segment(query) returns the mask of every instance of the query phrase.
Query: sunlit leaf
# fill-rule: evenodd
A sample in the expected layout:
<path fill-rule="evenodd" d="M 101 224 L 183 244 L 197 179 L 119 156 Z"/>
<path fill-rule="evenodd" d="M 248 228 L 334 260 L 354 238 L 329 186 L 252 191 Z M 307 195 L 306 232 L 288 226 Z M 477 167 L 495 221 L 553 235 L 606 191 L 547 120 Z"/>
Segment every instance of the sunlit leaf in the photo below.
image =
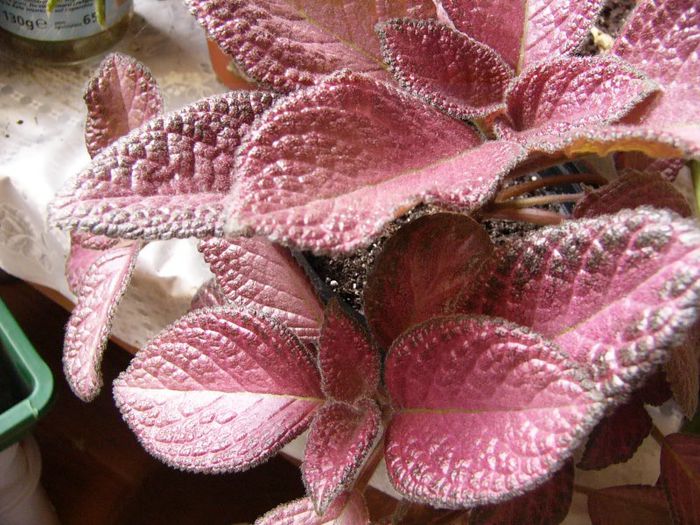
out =
<path fill-rule="evenodd" d="M 114 383 L 115 400 L 126 421 L 148 451 L 171 466 L 198 472 L 217 472 L 245 470 L 267 459 L 307 427 L 315 411 L 323 401 L 318 373 L 309 354 L 294 335 L 266 319 L 226 307 L 194 311 L 164 330 L 134 357 L 128 369 Z"/>
<path fill-rule="evenodd" d="M 395 412 L 387 430 L 385 456 L 390 479 L 397 490 L 409 499 L 441 507 L 459 508 L 499 502 L 521 494 L 541 484 L 564 463 L 602 414 L 604 407 L 600 394 L 586 378 L 586 374 L 554 346 L 535 333 L 501 319 L 473 316 L 453 316 L 434 319 L 404 333 L 393 344 L 386 357 L 385 380 Z"/>

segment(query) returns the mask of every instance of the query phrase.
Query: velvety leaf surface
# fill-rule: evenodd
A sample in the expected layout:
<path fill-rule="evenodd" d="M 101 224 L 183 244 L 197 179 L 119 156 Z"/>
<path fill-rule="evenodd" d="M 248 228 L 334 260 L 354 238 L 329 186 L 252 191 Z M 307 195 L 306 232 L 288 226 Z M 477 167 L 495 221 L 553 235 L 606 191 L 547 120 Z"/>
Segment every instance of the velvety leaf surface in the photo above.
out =
<path fill-rule="evenodd" d="M 630 171 L 626 171 L 618 178 L 606 185 L 587 194 L 575 207 L 573 214 L 574 218 L 593 217 L 608 213 L 614 213 L 626 208 L 634 208 L 644 205 L 648 205 L 658 208 L 667 208 L 686 218 L 693 214 L 688 202 L 673 184 L 659 174 Z"/>
<path fill-rule="evenodd" d="M 115 140 L 160 114 L 162 110 L 163 102 L 159 89 L 149 70 L 142 64 L 131 57 L 117 53 L 109 55 L 103 60 L 97 73 L 89 83 L 84 97 L 88 110 L 85 133 L 85 140 L 89 153 L 93 157 Z"/>
<path fill-rule="evenodd" d="M 388 353 L 385 370 L 385 379 L 395 412 L 386 434 L 385 458 L 390 479 L 399 492 L 412 500 L 442 507 L 455 508 L 495 503 L 520 494 L 541 484 L 562 465 L 601 416 L 604 406 L 600 395 L 582 372 L 551 344 L 538 335 L 501 319 L 473 316 L 454 316 L 433 319 L 403 334 L 394 343 Z"/>
<path fill-rule="evenodd" d="M 275 508 L 256 521 L 254 525 L 370 525 L 369 513 L 363 498 L 359 493 L 354 491 L 338 498 L 327 512 L 321 517 L 316 514 L 313 503 L 309 497 L 302 498 Z"/>
<path fill-rule="evenodd" d="M 316 341 L 319 336 L 323 313 L 323 308 L 307 276 L 287 248 L 272 243 L 262 238 L 247 238 L 239 237 L 231 239 L 208 239 L 200 243 L 199 248 L 222 290 L 231 302 L 238 305 L 267 316 L 293 332 L 303 341 Z"/>
<path fill-rule="evenodd" d="M 375 337 L 385 349 L 406 329 L 436 316 L 454 312 L 454 298 L 468 296 L 479 282 L 478 278 L 482 268 L 492 257 L 493 247 L 487 233 L 477 222 L 465 215 L 441 213 L 420 218 L 404 226 L 387 241 L 375 261 L 364 288 L 364 312 Z"/>
<path fill-rule="evenodd" d="M 102 386 L 100 367 L 102 357 L 111 329 L 111 322 L 117 306 L 131 278 L 140 247 L 140 243 L 129 243 L 128 245 L 112 248 L 103 252 L 88 269 L 80 285 L 76 303 L 66 328 L 64 341 L 63 360 L 64 371 L 69 384 L 74 393 L 84 401 L 90 401 L 98 394 Z"/>
<path fill-rule="evenodd" d="M 194 310 L 202 308 L 224 306 L 229 303 L 226 296 L 217 283 L 216 279 L 212 278 L 200 287 L 193 297 L 190 306 L 190 310 Z"/>
<path fill-rule="evenodd" d="M 673 396 L 685 416 L 689 419 L 693 419 L 698 407 L 698 396 L 700 389 L 700 367 L 698 363 L 698 342 L 689 338 L 680 345 L 672 350 L 670 358 L 665 367 L 667 377 Z"/>
<path fill-rule="evenodd" d="M 658 86 L 620 60 L 604 57 L 566 57 L 538 64 L 523 72 L 511 85 L 506 94 L 507 112 L 518 139 L 528 144 L 537 143 L 550 134 L 558 134 L 578 128 L 587 128 L 592 125 L 617 121 L 656 90 Z"/>
<path fill-rule="evenodd" d="M 356 319 L 344 311 L 338 300 L 333 298 L 326 307 L 321 335 L 318 360 L 322 378 L 322 388 L 326 396 L 341 401 L 352 403 L 360 399 L 373 397 L 379 384 L 380 366 L 379 354 L 369 335 Z"/>
<path fill-rule="evenodd" d="M 562 522 L 567 515 L 571 504 L 573 492 L 574 470 L 573 461 L 567 461 L 563 467 L 550 479 L 540 486 L 529 492 L 500 504 L 478 507 L 470 513 L 468 525 L 557 525 Z"/>
<path fill-rule="evenodd" d="M 459 30 L 495 49 L 511 66 L 519 71 L 525 67 L 538 61 L 574 51 L 587 35 L 604 3 L 600 0 L 584 0 L 573 2 L 569 0 L 530 0 L 526 2 L 494 2 L 490 0 L 440 0 L 436 3 L 440 6 L 439 13 L 453 24 Z"/>
<path fill-rule="evenodd" d="M 149 239 L 196 236 L 204 237 L 221 232 L 222 197 L 229 191 L 231 183 L 233 153 L 253 120 L 273 102 L 270 94 L 259 92 L 232 92 L 203 100 L 168 116 L 154 119 L 123 137 L 100 152 L 89 167 L 77 176 L 53 201 L 50 211 L 51 221 L 62 228 L 87 230 L 112 237 Z"/>
<path fill-rule="evenodd" d="M 225 307 L 192 312 L 167 328 L 136 355 L 129 367 L 114 383 L 115 400 L 124 418 L 147 450 L 163 461 L 175 467 L 198 472 L 241 471 L 264 461 L 307 427 L 315 411 L 323 401 L 317 371 L 309 354 L 294 335 L 268 320 Z"/>
<path fill-rule="evenodd" d="M 700 76 L 700 62 L 697 58 L 697 48 L 700 41 L 700 8 L 696 0 L 645 0 L 639 4 L 626 24 L 622 33 L 617 39 L 612 52 L 640 69 L 663 86 L 663 94 L 656 98 L 646 111 L 642 122 L 652 125 L 696 123 L 700 122 L 700 95 L 697 88 L 697 80 Z"/>
<path fill-rule="evenodd" d="M 387 222 L 422 202 L 433 202 L 466 209 L 477 208 L 492 195 L 501 178 L 519 159 L 522 153 L 520 146 L 507 142 L 489 142 L 479 146 L 481 139 L 474 130 L 393 87 L 356 74 L 344 73 L 329 78 L 320 85 L 289 96 L 265 114 L 254 126 L 238 152 L 237 165 L 238 178 L 233 188 L 228 210 L 227 234 L 257 233 L 277 242 L 316 252 L 345 253 L 368 244 Z"/>
<path fill-rule="evenodd" d="M 674 523 L 700 523 L 700 436 L 686 434 L 674 434 L 665 437 L 661 453 L 661 482 L 669 502 Z"/>
<path fill-rule="evenodd" d="M 384 58 L 397 80 L 406 88 L 455 117 L 464 119 L 483 118 L 504 108 L 503 95 L 513 74 L 512 70 L 493 49 L 465 35 L 433 21 L 422 21 L 406 19 L 392 20 L 379 28 Z"/>
<path fill-rule="evenodd" d="M 603 469 L 610 465 L 627 461 L 632 457 L 645 438 L 649 435 L 652 427 L 652 421 L 639 398 L 635 396 L 631 401 L 616 408 L 615 412 L 601 420 L 589 436 L 583 456 L 577 466 L 582 469 L 587 470 Z"/>
<path fill-rule="evenodd" d="M 348 0 L 329 2 L 320 0 L 240 0 L 232 2 L 227 0 L 186 0 L 191 11 L 213 40 L 244 69 L 247 75 L 279 91 L 290 92 L 298 87 L 313 84 L 325 75 L 344 68 L 373 75 L 377 78 L 388 78 L 380 57 L 378 39 L 373 30 L 379 19 L 375 1 L 356 2 Z"/>
<path fill-rule="evenodd" d="M 641 485 L 627 485 L 625 486 L 616 486 L 597 490 L 588 496 L 588 510 L 593 525 L 672 525 L 668 504 L 661 488 Z"/>
<path fill-rule="evenodd" d="M 640 208 L 598 218 L 566 222 L 562 226 L 545 228 L 499 248 L 496 255 L 497 266 L 481 296 L 481 305 L 469 309 L 508 319 L 533 329 L 554 341 L 573 359 L 586 365 L 594 362 L 597 381 L 604 394 L 619 398 L 635 389 L 656 366 L 667 359 L 669 350 L 680 344 L 697 319 L 700 300 L 700 232 L 695 221 L 679 218 L 676 214 L 663 210 Z"/>
<path fill-rule="evenodd" d="M 351 486 L 368 456 L 381 429 L 381 412 L 373 400 L 365 400 L 354 407 L 345 403 L 333 402 L 326 404 L 317 414 L 311 427 L 304 455 L 304 461 L 301 468 L 307 491 L 318 513 L 323 514 L 336 497 Z"/>

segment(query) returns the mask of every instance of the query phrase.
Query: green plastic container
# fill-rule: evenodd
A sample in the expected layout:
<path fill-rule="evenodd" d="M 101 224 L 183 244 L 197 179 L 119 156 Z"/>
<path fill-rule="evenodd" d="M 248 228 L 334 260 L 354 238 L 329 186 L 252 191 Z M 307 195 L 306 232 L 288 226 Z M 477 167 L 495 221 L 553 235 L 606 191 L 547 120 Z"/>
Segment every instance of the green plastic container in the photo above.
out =
<path fill-rule="evenodd" d="M 22 438 L 46 412 L 50 406 L 53 392 L 53 377 L 49 368 L 39 356 L 4 303 L 0 299 L 0 451 Z"/>

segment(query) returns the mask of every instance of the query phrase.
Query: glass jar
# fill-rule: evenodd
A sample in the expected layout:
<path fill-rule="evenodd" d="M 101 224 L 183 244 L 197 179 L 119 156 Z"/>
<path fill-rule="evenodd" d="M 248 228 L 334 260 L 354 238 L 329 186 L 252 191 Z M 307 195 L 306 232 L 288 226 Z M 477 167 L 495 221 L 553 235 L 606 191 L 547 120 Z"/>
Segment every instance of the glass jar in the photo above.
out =
<path fill-rule="evenodd" d="M 75 63 L 106 51 L 121 39 L 128 28 L 133 11 L 133 0 L 58 0 L 52 8 L 51 13 L 47 13 L 47 0 L 0 0 L 0 47 L 4 47 L 21 60 L 45 63 Z"/>

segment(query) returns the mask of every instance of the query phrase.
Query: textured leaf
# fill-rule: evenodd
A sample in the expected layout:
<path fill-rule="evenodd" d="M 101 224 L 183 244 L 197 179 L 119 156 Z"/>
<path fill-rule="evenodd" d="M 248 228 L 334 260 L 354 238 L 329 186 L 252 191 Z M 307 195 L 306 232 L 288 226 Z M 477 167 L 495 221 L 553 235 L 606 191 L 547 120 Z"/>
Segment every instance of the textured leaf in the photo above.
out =
<path fill-rule="evenodd" d="M 669 503 L 674 523 L 700 523 L 700 437 L 694 435 L 674 434 L 665 437 L 661 452 L 661 481 Z"/>
<path fill-rule="evenodd" d="M 693 419 L 698 407 L 698 396 L 700 388 L 700 367 L 698 361 L 698 339 L 689 338 L 671 351 L 671 356 L 665 367 L 667 377 L 673 396 L 685 416 L 689 419 Z"/>
<path fill-rule="evenodd" d="M 583 456 L 577 466 L 582 469 L 587 470 L 601 469 L 617 463 L 625 462 L 631 458 L 652 429 L 652 421 L 641 400 L 636 396 L 629 402 L 620 406 L 610 415 L 602 419 L 589 436 Z"/>
<path fill-rule="evenodd" d="M 664 210 L 640 208 L 594 219 L 567 222 L 561 226 L 543 229 L 499 249 L 496 255 L 498 265 L 480 297 L 481 306 L 470 310 L 505 318 L 513 322 L 530 327 L 557 343 L 573 359 L 584 364 L 594 364 L 597 382 L 604 393 L 621 401 L 625 395 L 638 387 L 656 366 L 667 359 L 669 350 L 680 344 L 697 319 L 700 300 L 700 232 L 696 223 Z"/>
<path fill-rule="evenodd" d="M 380 57 L 378 40 L 373 30 L 379 19 L 375 1 L 356 2 L 348 0 L 329 2 L 318 0 L 187 0 L 190 9 L 212 39 L 245 70 L 247 75 L 279 91 L 290 92 L 298 87 L 311 85 L 327 74 L 345 68 L 370 74 L 378 78 L 386 78 L 386 72 Z"/>
<path fill-rule="evenodd" d="M 291 95 L 265 114 L 254 126 L 238 153 L 237 166 L 238 178 L 233 188 L 226 229 L 229 234 L 256 233 L 282 243 L 317 252 L 347 252 L 368 244 L 387 222 L 423 201 L 467 209 L 477 208 L 492 195 L 500 179 L 523 155 L 520 146 L 507 142 L 489 142 L 477 147 L 482 140 L 472 129 L 392 87 L 357 74 L 343 73 L 329 78 L 319 86 Z"/>
<path fill-rule="evenodd" d="M 64 341 L 63 361 L 64 371 L 69 384 L 74 393 L 84 401 L 90 401 L 98 394 L 102 386 L 100 368 L 102 357 L 111 329 L 112 318 L 131 278 L 140 247 L 140 243 L 129 243 L 128 245 L 112 248 L 102 253 L 88 269 L 80 285 L 76 304 L 67 325 Z"/>
<path fill-rule="evenodd" d="M 475 221 L 467 216 L 455 214 L 437 214 L 419 218 L 403 227 L 387 241 L 375 261 L 364 288 L 364 311 L 373 333 L 383 347 L 388 348 L 394 339 L 406 329 L 436 316 L 453 312 L 455 298 L 469 295 L 478 282 L 481 269 L 492 257 L 493 247 L 486 231 Z"/>
<path fill-rule="evenodd" d="M 634 208 L 644 205 L 650 205 L 656 208 L 666 208 L 676 212 L 682 216 L 689 217 L 692 213 L 689 203 L 681 193 L 668 180 L 657 174 L 627 171 L 618 178 L 603 187 L 589 193 L 575 206 L 573 214 L 575 218 L 592 217 L 608 213 L 613 213 L 626 208 Z"/>
<path fill-rule="evenodd" d="M 526 2 L 494 2 L 490 0 L 441 0 L 437 2 L 442 9 L 438 11 L 459 30 L 495 49 L 513 67 L 519 70 L 538 61 L 574 51 L 587 35 L 603 3 L 601 0 L 530 0 Z"/>
<path fill-rule="evenodd" d="M 571 133 L 572 129 L 588 128 L 592 125 L 617 121 L 658 89 L 657 85 L 615 57 L 566 57 L 538 64 L 523 72 L 511 85 L 506 94 L 507 112 L 518 139 L 530 145 L 535 144 L 552 135 Z"/>
<path fill-rule="evenodd" d="M 370 452 L 381 428 L 381 412 L 373 400 L 365 400 L 354 407 L 345 403 L 331 402 L 320 409 L 312 424 L 304 455 L 304 461 L 301 468 L 306 489 L 318 513 L 323 514 L 336 497 L 351 486 Z"/>
<path fill-rule="evenodd" d="M 562 522 L 567 515 L 571 504 L 573 492 L 574 471 L 573 462 L 569 460 L 553 477 L 540 486 L 523 495 L 499 504 L 480 507 L 473 510 L 469 517 L 469 525 L 557 525 Z"/>
<path fill-rule="evenodd" d="M 664 493 L 660 488 L 656 487 L 640 485 L 627 485 L 610 487 L 594 491 L 588 496 L 588 510 L 593 525 L 671 525 L 669 509 Z"/>
<path fill-rule="evenodd" d="M 503 96 L 509 81 L 513 76 L 513 71 L 496 52 L 487 46 L 465 35 L 433 21 L 421 21 L 399 18 L 380 27 L 379 32 L 382 42 L 382 52 L 394 75 L 403 86 L 455 117 L 467 119 L 483 118 L 503 109 Z"/>
<path fill-rule="evenodd" d="M 153 119 L 144 126 L 131 132 L 98 154 L 90 167 L 78 175 L 53 201 L 50 212 L 51 221 L 62 228 L 87 230 L 112 237 L 149 239 L 196 236 L 205 237 L 219 232 L 223 197 L 231 186 L 233 152 L 254 118 L 268 107 L 274 98 L 269 94 L 258 92 L 233 92 L 203 100 L 169 116 Z"/>
<path fill-rule="evenodd" d="M 200 287 L 193 297 L 190 306 L 190 310 L 194 310 L 202 308 L 224 306 L 228 303 L 227 297 L 213 278 L 200 286 Z"/>
<path fill-rule="evenodd" d="M 279 506 L 255 521 L 255 525 L 369 525 L 369 513 L 363 498 L 359 493 L 353 491 L 352 493 L 339 497 L 323 517 L 319 517 L 316 513 L 311 499 L 307 497 Z"/>
<path fill-rule="evenodd" d="M 304 430 L 322 401 L 318 374 L 310 356 L 294 335 L 268 320 L 225 307 L 192 312 L 167 328 L 136 355 L 129 367 L 114 383 L 115 400 L 124 418 L 148 451 L 168 464 L 191 471 L 216 472 L 245 470 L 265 460 Z"/>
<path fill-rule="evenodd" d="M 302 340 L 314 342 L 318 339 L 323 313 L 323 308 L 307 276 L 287 249 L 261 238 L 239 238 L 232 239 L 209 239 L 201 242 L 199 248 L 222 290 L 231 302 L 238 305 L 267 316 L 293 332 Z"/>
<path fill-rule="evenodd" d="M 454 316 L 433 319 L 403 334 L 394 342 L 387 356 L 385 379 L 395 412 L 386 434 L 385 456 L 390 479 L 399 492 L 412 500 L 450 508 L 496 503 L 521 494 L 541 484 L 562 465 L 601 416 L 604 406 L 600 396 L 582 372 L 551 344 L 538 335 L 501 319 L 473 316 Z"/>
<path fill-rule="evenodd" d="M 374 397 L 379 383 L 380 365 L 379 354 L 369 335 L 359 322 L 344 311 L 337 299 L 333 298 L 326 307 L 321 335 L 318 359 L 322 377 L 322 388 L 327 397 L 352 404 L 359 399 Z"/>
<path fill-rule="evenodd" d="M 700 76 L 700 63 L 697 59 L 697 47 L 700 40 L 700 7 L 696 0 L 644 0 L 635 10 L 617 39 L 612 52 L 642 70 L 650 77 L 658 81 L 664 88 L 663 94 L 656 98 L 644 114 L 643 123 L 651 125 L 672 125 L 695 124 L 700 123 L 700 94 L 697 88 L 697 81 Z"/>
<path fill-rule="evenodd" d="M 142 64 L 131 57 L 117 53 L 109 55 L 103 60 L 97 73 L 89 83 L 84 97 L 88 110 L 85 133 L 85 140 L 89 153 L 93 157 L 115 140 L 161 114 L 163 103 L 159 89 L 149 70 Z"/>

